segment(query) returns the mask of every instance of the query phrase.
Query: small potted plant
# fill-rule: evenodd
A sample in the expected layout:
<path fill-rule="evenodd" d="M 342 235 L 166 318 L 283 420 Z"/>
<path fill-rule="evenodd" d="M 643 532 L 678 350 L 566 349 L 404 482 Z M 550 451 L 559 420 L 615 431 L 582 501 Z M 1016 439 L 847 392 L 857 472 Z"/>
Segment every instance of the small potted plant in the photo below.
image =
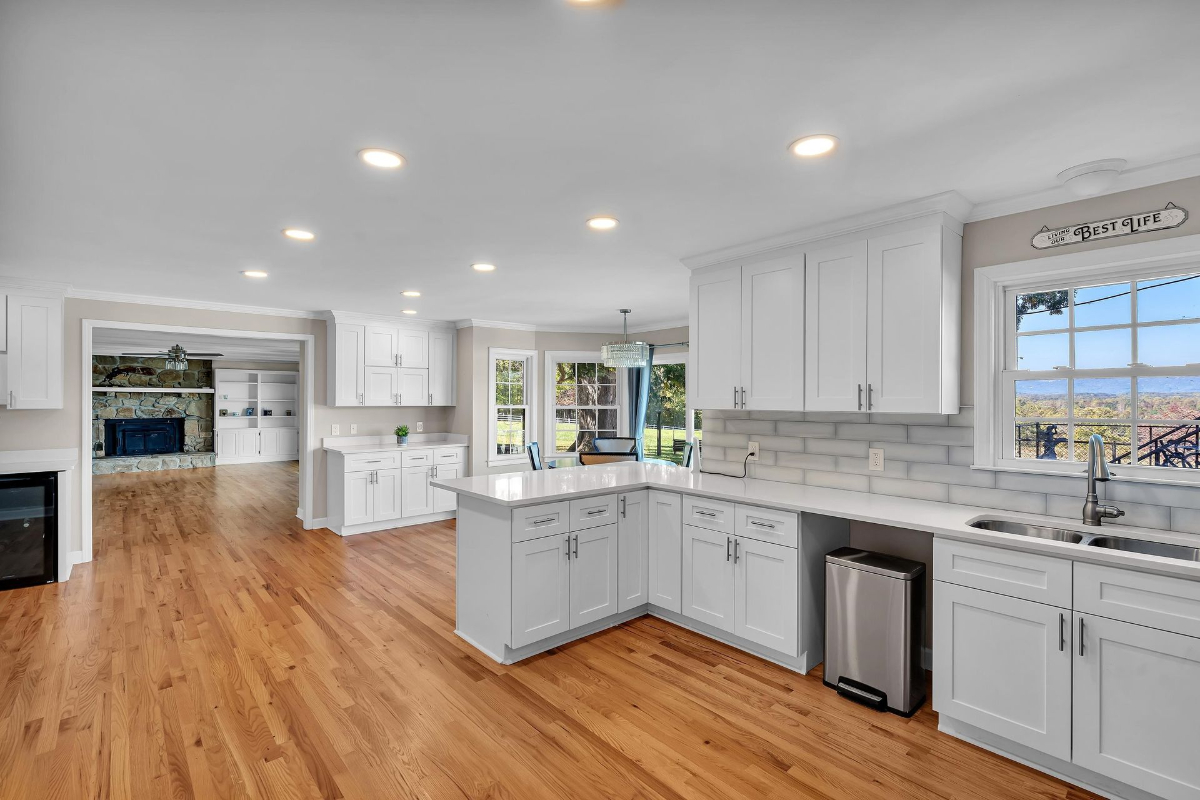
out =
<path fill-rule="evenodd" d="M 409 427 L 406 425 L 400 425 L 395 428 L 394 432 L 397 439 L 397 445 L 406 445 L 409 433 Z"/>

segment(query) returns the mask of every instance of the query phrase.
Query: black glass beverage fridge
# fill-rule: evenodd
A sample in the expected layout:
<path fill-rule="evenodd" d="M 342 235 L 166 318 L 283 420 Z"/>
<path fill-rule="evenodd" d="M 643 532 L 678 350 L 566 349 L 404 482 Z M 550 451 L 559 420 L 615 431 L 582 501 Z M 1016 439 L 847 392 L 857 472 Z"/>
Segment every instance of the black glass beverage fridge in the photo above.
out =
<path fill-rule="evenodd" d="M 57 472 L 14 475 L 0 475 L 0 590 L 4 590 L 54 582 L 57 578 Z"/>

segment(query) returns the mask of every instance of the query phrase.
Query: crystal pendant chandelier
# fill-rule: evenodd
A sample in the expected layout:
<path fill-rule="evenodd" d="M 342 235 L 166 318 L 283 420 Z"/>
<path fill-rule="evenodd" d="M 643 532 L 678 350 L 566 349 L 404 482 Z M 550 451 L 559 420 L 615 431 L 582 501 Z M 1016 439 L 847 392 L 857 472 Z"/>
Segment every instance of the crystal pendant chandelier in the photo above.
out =
<path fill-rule="evenodd" d="M 176 344 L 167 350 L 167 358 L 165 362 L 165 369 L 181 371 L 187 370 L 188 366 L 188 362 L 186 359 L 186 352 L 180 345 Z"/>
<path fill-rule="evenodd" d="M 630 342 L 628 338 L 627 315 L 631 313 L 631 309 L 620 309 L 619 312 L 623 314 L 624 341 L 602 345 L 601 354 L 604 365 L 610 367 L 642 368 L 647 365 L 649 358 L 649 345 L 643 342 Z"/>

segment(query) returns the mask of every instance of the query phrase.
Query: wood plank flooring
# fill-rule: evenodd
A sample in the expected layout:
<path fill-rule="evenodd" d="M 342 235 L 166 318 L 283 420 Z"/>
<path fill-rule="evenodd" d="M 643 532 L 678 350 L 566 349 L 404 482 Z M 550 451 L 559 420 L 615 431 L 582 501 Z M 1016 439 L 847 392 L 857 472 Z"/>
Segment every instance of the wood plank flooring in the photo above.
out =
<path fill-rule="evenodd" d="M 304 531 L 297 520 L 295 464 L 262 464 L 95 477 L 97 557 L 65 584 L 0 593 L 0 797 L 7 798 L 673 798 L 1085 798 L 1091 795 L 936 732 L 936 716 L 927 706 L 910 720 L 854 706 L 823 686 L 818 674 L 799 676 L 655 619 L 643 618 L 512 667 L 496 665 L 453 635 L 455 538 L 448 522 L 341 539 L 328 531 Z"/>

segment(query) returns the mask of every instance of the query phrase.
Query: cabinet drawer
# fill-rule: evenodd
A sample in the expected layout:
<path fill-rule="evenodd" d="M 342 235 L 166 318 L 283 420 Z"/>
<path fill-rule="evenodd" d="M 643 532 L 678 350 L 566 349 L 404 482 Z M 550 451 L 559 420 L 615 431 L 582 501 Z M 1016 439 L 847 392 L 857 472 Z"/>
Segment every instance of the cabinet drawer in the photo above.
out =
<path fill-rule="evenodd" d="M 419 450 L 417 451 L 406 451 L 403 455 L 403 464 L 404 468 L 433 465 L 433 450 Z"/>
<path fill-rule="evenodd" d="M 798 548 L 798 517 L 796 513 L 779 511 L 737 504 L 735 514 L 735 533 L 739 536 L 782 545 L 792 548 Z"/>
<path fill-rule="evenodd" d="M 701 497 L 684 496 L 683 524 L 726 533 L 734 533 L 734 527 L 735 507 L 733 503 L 705 499 Z"/>
<path fill-rule="evenodd" d="M 355 472 L 397 468 L 401 467 L 401 452 L 392 453 L 368 453 L 346 456 L 345 461 L 345 472 Z"/>
<path fill-rule="evenodd" d="M 1076 562 L 1074 578 L 1074 607 L 1077 611 L 1196 637 L 1200 637 L 1200 582 L 1101 565 Z"/>
<path fill-rule="evenodd" d="M 434 464 L 459 464 L 463 462 L 463 448 L 455 447 L 439 448 L 433 451 Z"/>
<path fill-rule="evenodd" d="M 570 504 L 566 501 L 512 509 L 511 542 L 520 542 L 557 534 L 564 534 L 570 530 Z"/>
<path fill-rule="evenodd" d="M 604 495 L 595 497 L 570 501 L 570 530 L 576 531 L 618 522 L 616 495 Z"/>
<path fill-rule="evenodd" d="M 1064 608 L 1071 608 L 1072 594 L 1072 562 L 1068 560 L 996 547 L 943 539 L 934 539 L 934 579 Z"/>

